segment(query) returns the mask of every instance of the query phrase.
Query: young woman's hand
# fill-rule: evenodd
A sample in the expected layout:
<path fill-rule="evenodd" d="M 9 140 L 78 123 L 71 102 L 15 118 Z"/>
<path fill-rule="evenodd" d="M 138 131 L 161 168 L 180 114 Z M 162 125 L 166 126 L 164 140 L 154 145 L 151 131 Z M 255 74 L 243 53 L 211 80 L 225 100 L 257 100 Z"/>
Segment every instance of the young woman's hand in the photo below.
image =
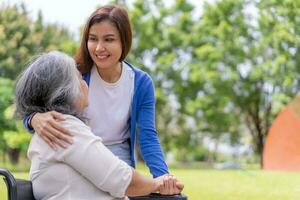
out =
<path fill-rule="evenodd" d="M 167 174 L 157 178 L 161 179 L 160 180 L 160 185 L 158 189 L 159 193 L 163 195 L 172 195 L 181 193 L 184 187 L 184 185 L 177 180 L 175 176 L 168 174 Z"/>
<path fill-rule="evenodd" d="M 72 138 L 73 134 L 60 125 L 59 125 L 58 121 L 66 119 L 62 116 L 64 115 L 55 111 L 49 111 L 51 112 L 41 113 L 35 113 L 30 122 L 30 124 L 38 135 L 53 149 L 56 150 L 58 146 L 62 147 L 63 148 L 67 148 L 68 146 L 69 145 L 73 143 L 73 139 Z"/>

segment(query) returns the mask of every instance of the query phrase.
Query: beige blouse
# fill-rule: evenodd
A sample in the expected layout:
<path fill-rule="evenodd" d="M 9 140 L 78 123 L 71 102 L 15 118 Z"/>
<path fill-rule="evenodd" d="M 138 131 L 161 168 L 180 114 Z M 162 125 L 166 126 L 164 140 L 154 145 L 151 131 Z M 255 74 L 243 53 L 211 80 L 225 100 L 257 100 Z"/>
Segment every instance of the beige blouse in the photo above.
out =
<path fill-rule="evenodd" d="M 77 118 L 66 114 L 66 120 L 60 122 L 63 126 L 74 134 L 74 144 L 70 145 L 67 149 L 60 148 L 56 151 L 53 150 L 35 133 L 32 139 L 28 151 L 28 156 L 31 161 L 30 178 L 32 182 L 34 195 L 37 200 L 103 200 L 126 199 L 125 194 L 126 189 L 131 181 L 132 175 L 132 168 L 112 154 L 103 144 L 101 138 L 96 136 L 91 132 L 90 128 Z"/>

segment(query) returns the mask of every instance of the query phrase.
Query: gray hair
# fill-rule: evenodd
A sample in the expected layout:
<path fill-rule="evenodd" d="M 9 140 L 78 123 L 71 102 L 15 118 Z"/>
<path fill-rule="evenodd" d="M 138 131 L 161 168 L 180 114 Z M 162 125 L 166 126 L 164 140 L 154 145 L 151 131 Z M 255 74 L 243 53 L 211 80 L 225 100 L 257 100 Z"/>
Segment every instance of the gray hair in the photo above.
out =
<path fill-rule="evenodd" d="M 40 112 L 57 111 L 64 114 L 78 115 L 74 103 L 76 98 L 81 95 L 79 87 L 80 85 L 75 62 L 71 57 L 63 53 L 56 51 L 51 51 L 51 52 L 42 54 L 33 59 L 25 70 L 21 75 L 16 86 L 16 116 L 22 118 L 26 115 L 35 112 Z"/>

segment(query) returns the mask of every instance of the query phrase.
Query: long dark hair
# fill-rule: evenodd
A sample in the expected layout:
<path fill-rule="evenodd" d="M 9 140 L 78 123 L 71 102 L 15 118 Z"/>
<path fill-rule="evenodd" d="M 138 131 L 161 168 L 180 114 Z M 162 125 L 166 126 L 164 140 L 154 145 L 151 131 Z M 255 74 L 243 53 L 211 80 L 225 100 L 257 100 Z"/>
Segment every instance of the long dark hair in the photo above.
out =
<path fill-rule="evenodd" d="M 90 29 L 92 25 L 105 21 L 109 22 L 116 27 L 119 33 L 121 39 L 122 49 L 122 53 L 119 61 L 123 61 L 129 52 L 131 47 L 132 41 L 132 32 L 130 22 L 127 13 L 125 9 L 118 5 L 108 5 L 99 8 L 93 12 L 87 21 L 85 25 L 82 37 L 80 46 L 77 50 L 75 57 L 76 62 L 78 68 L 81 73 L 85 73 L 89 71 L 93 65 L 93 61 L 88 51 L 87 43 Z"/>

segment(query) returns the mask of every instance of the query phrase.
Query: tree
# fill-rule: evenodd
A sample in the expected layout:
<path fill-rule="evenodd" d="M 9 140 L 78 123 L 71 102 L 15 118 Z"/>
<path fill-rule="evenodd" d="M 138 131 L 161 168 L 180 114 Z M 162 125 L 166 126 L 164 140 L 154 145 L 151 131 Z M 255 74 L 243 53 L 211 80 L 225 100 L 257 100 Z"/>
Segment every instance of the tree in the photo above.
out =
<path fill-rule="evenodd" d="M 14 105 L 10 105 L 5 111 L 5 116 L 6 121 L 10 121 L 14 126 L 14 129 L 9 129 L 4 131 L 3 137 L 5 141 L 7 148 L 8 153 L 11 163 L 16 164 L 18 163 L 20 154 L 22 151 L 25 152 L 27 151 L 31 137 L 31 134 L 28 134 L 26 130 L 24 129 L 23 124 L 21 121 L 17 121 L 14 117 L 14 113 L 15 107 Z"/>
<path fill-rule="evenodd" d="M 24 68 L 32 56 L 36 54 L 55 49 L 57 50 L 61 50 L 72 55 L 75 51 L 76 43 L 66 28 L 60 26 L 55 24 L 44 24 L 42 16 L 40 12 L 36 21 L 29 18 L 26 8 L 24 4 L 9 6 L 10 5 L 1 4 L 0 11 L 0 73 L 1 77 L 5 77 L 14 80 Z"/>
<path fill-rule="evenodd" d="M 13 82 L 8 79 L 0 78 L 0 150 L 3 154 L 3 159 L 5 158 L 4 154 L 7 146 L 3 136 L 4 129 L 5 130 L 13 128 L 13 124 L 5 118 L 5 116 L 4 112 L 7 107 L 13 103 Z"/>
<path fill-rule="evenodd" d="M 201 141 L 204 134 L 218 141 L 223 135 L 229 135 L 231 144 L 239 143 L 246 125 L 252 138 L 254 151 L 262 157 L 264 141 L 271 123 L 280 109 L 299 91 L 299 58 L 298 54 L 299 44 L 299 1 L 263 1 L 229 0 L 217 1 L 204 4 L 203 14 L 198 17 L 192 17 L 194 7 L 186 1 L 178 0 L 168 8 L 162 1 L 142 1 L 136 0 L 130 12 L 135 36 L 132 51 L 130 58 L 138 67 L 141 63 L 152 76 L 156 84 L 158 124 L 164 145 L 172 144 L 170 137 L 174 141 L 180 137 L 179 145 L 184 148 L 192 144 L 196 137 Z M 192 132 L 190 129 L 192 123 Z"/>
<path fill-rule="evenodd" d="M 15 163 L 18 162 L 19 152 L 27 147 L 30 136 L 30 134 L 24 132 L 20 123 L 11 118 L 13 117 L 5 118 L 5 111 L 13 102 L 14 95 L 13 95 L 15 80 L 20 73 L 24 69 L 31 58 L 35 55 L 47 51 L 54 50 L 60 50 L 73 56 L 76 47 L 76 43 L 67 28 L 54 24 L 46 24 L 43 20 L 41 12 L 39 13 L 36 21 L 30 19 L 28 13 L 24 4 L 14 5 L 10 6 L 10 5 L 1 4 L 0 11 L 0 95 L 0 147 L 3 152 L 8 151 L 10 159 Z"/>
<path fill-rule="evenodd" d="M 157 126 L 160 138 L 165 150 L 170 151 L 180 148 L 185 149 L 192 149 L 198 148 L 201 144 L 201 139 L 198 130 L 195 126 L 190 126 L 187 115 L 181 112 L 182 107 L 180 101 L 178 104 L 177 92 L 183 92 L 181 85 L 183 77 L 188 61 L 190 44 L 189 39 L 193 24 L 192 13 L 194 6 L 183 0 L 177 0 L 171 6 L 162 1 L 147 1 L 137 0 L 129 11 L 134 35 L 132 51 L 129 55 L 130 62 L 140 67 L 145 71 L 149 72 L 154 81 L 156 89 L 156 116 Z"/>
<path fill-rule="evenodd" d="M 259 2 L 241 0 L 237 1 L 229 0 L 224 0 L 205 4 L 204 12 L 194 30 L 194 37 L 192 37 L 192 61 L 189 67 L 189 76 L 185 90 L 189 88 L 193 92 L 181 94 L 185 100 L 185 112 L 193 114 L 195 118 L 205 122 L 202 130 L 207 130 L 210 134 L 217 133 L 217 135 L 229 133 L 233 139 L 239 139 L 238 134 L 242 132 L 241 125 L 246 125 L 252 137 L 255 152 L 261 156 L 261 165 L 264 141 L 271 124 L 279 110 L 299 91 L 299 66 L 297 57 L 299 46 L 299 21 L 296 17 L 299 11 L 297 6 L 298 2 L 286 1 L 263 1 Z M 253 14 L 257 10 L 257 15 Z M 251 11 L 247 10 L 252 7 Z"/>
<path fill-rule="evenodd" d="M 272 121 L 283 105 L 287 104 L 299 92 L 300 86 L 300 68 L 299 57 L 300 31 L 299 27 L 300 23 L 298 16 L 300 13 L 299 7 L 300 1 L 293 1 L 286 0 L 282 1 L 272 1 L 266 2 L 262 1 L 257 3 L 258 14 L 258 27 L 259 33 L 257 37 L 253 37 L 253 50 L 248 53 L 249 61 L 253 68 L 246 78 L 251 81 L 255 81 L 255 86 L 253 92 L 255 92 L 254 98 L 252 102 L 252 106 L 244 109 L 247 114 L 246 121 L 253 137 L 257 152 L 262 156 L 263 147 L 264 141 Z"/>

